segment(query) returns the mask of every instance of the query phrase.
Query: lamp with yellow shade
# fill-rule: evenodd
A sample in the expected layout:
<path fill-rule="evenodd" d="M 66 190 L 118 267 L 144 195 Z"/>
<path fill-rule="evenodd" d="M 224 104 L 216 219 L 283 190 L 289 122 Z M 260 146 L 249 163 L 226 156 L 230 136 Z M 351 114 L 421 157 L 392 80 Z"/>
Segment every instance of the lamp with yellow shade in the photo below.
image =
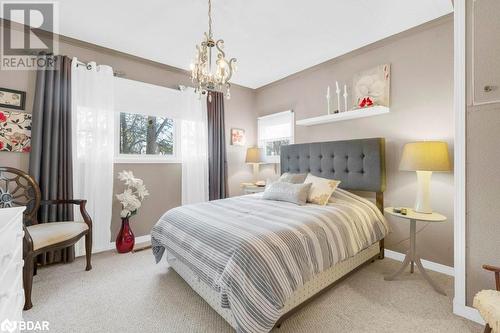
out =
<path fill-rule="evenodd" d="M 417 194 L 414 211 L 421 213 L 432 213 L 430 201 L 430 182 L 433 171 L 442 172 L 451 171 L 451 165 L 448 150 L 448 146 L 446 142 L 434 141 L 422 141 L 418 142 L 407 143 L 404 147 L 399 169 L 403 171 L 416 171 L 418 184 Z"/>

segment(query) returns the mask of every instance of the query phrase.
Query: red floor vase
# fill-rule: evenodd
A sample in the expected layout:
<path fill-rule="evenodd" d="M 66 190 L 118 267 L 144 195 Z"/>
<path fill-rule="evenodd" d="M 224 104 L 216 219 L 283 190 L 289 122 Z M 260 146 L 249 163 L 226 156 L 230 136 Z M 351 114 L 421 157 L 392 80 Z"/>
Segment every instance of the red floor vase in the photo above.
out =
<path fill-rule="evenodd" d="M 134 247 L 135 241 L 135 237 L 130 227 L 128 218 L 122 218 L 122 224 L 119 232 L 116 239 L 116 248 L 119 253 L 127 253 L 131 251 Z"/>

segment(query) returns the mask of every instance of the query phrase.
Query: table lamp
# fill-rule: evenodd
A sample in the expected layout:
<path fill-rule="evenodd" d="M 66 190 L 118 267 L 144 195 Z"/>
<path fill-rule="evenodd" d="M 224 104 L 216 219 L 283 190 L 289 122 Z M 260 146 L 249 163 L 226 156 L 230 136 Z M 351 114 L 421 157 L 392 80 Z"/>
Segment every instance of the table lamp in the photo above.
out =
<path fill-rule="evenodd" d="M 430 182 L 433 171 L 451 171 L 451 166 L 448 151 L 448 146 L 446 142 L 432 141 L 423 141 L 417 142 L 407 143 L 404 147 L 399 169 L 403 171 L 416 171 L 418 184 L 417 194 L 414 211 L 420 213 L 424 213 L 431 214 L 432 210 L 430 202 Z"/>
<path fill-rule="evenodd" d="M 248 164 L 252 164 L 254 169 L 254 175 L 258 174 L 259 168 L 259 164 L 263 163 L 264 162 L 263 155 L 263 149 L 261 148 L 256 147 L 252 147 L 247 149 L 246 158 L 245 162 Z"/>

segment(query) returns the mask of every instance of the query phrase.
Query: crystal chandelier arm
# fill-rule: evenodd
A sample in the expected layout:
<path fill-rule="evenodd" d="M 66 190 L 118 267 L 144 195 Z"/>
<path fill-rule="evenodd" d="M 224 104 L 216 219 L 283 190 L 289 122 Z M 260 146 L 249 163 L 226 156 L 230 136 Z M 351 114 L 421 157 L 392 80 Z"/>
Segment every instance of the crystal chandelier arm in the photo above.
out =
<path fill-rule="evenodd" d="M 232 77 L 235 64 L 237 62 L 236 58 L 231 58 L 229 62 L 229 68 L 228 75 L 226 79 L 226 81 L 230 81 L 231 77 Z"/>
<path fill-rule="evenodd" d="M 221 40 L 217 40 L 216 45 L 215 43 L 217 49 L 219 53 L 219 56 L 217 57 L 221 58 L 221 54 L 223 59 L 224 58 L 226 57 L 224 50 L 223 52 L 224 44 L 224 40 L 220 39 Z"/>

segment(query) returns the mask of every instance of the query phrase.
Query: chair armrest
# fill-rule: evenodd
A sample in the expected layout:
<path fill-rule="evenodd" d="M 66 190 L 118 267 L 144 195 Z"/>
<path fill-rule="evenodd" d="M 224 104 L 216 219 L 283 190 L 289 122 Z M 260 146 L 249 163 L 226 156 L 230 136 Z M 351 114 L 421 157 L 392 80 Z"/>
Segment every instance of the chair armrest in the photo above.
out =
<path fill-rule="evenodd" d="M 23 244 L 23 258 L 26 258 L 27 255 L 32 253 L 33 251 L 33 242 L 32 238 L 25 225 L 23 224 L 24 237 Z"/>
<path fill-rule="evenodd" d="M 48 205 L 67 204 L 71 204 L 80 205 L 85 202 L 86 204 L 86 200 L 73 199 L 69 200 L 62 200 L 56 199 L 58 200 L 41 200 L 41 205 Z"/>
<path fill-rule="evenodd" d="M 66 204 L 70 204 L 79 205 L 80 207 L 80 212 L 85 223 L 86 223 L 90 230 L 91 230 L 92 226 L 92 220 L 85 208 L 86 206 L 87 200 L 72 199 L 70 200 L 43 200 L 41 201 L 41 205 L 51 205 Z"/>
<path fill-rule="evenodd" d="M 500 267 L 497 267 L 489 265 L 483 265 L 482 268 L 486 270 L 494 272 L 499 272 L 500 274 Z"/>
<path fill-rule="evenodd" d="M 496 290 L 499 291 L 500 291 L 500 268 L 498 267 L 487 265 L 482 265 L 483 269 L 494 272 L 495 276 L 496 286 Z"/>

